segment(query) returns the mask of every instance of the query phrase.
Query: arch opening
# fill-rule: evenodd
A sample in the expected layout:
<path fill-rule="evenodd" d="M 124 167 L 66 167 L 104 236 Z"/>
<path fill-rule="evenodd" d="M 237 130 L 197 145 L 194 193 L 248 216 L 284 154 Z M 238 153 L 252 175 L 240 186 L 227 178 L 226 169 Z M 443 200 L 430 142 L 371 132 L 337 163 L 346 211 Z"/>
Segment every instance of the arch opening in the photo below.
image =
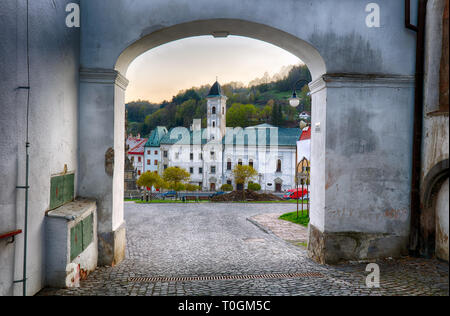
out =
<path fill-rule="evenodd" d="M 215 34 L 221 30 L 226 30 L 227 35 L 241 36 L 262 41 L 278 47 L 299 58 L 309 69 L 313 81 L 319 78 L 327 72 L 324 60 L 316 49 L 309 43 L 293 35 L 269 26 L 243 20 L 229 19 L 215 19 L 211 20 L 194 21 L 176 25 L 144 34 L 124 47 L 118 57 L 114 68 L 121 76 L 126 76 L 130 65 L 137 58 L 148 51 L 171 42 L 182 39 Z M 279 193 L 283 191 L 283 186 L 288 182 L 282 172 L 282 164 L 280 159 L 276 166 L 277 178 L 267 185 L 269 190 Z M 230 171 L 233 163 L 227 160 L 226 166 L 208 166 L 211 168 L 200 168 L 199 174 L 204 174 L 203 169 L 208 174 L 213 175 L 224 169 Z M 210 191 L 216 191 L 223 182 L 215 177 L 210 177 L 209 180 L 200 183 L 201 186 Z M 118 121 L 121 113 L 117 113 L 117 109 L 124 109 L 124 96 L 126 89 L 121 89 L 119 98 L 114 98 L 116 116 Z M 119 224 L 124 216 L 123 203 L 117 203 L 113 207 L 113 216 Z M 214 114 L 226 113 L 226 108 L 221 106 L 212 110 Z M 119 176 L 115 176 L 114 181 L 117 188 L 121 188 Z M 248 164 L 258 166 L 258 162 L 245 158 Z M 117 147 L 116 155 L 123 157 L 125 153 Z M 243 159 L 239 159 L 234 163 L 244 165 Z M 118 137 L 115 141 L 119 142 L 122 137 L 121 133 L 117 133 Z M 238 183 L 236 187 L 238 191 L 244 189 Z M 113 199 L 119 200 L 115 189 Z M 232 185 L 233 181 L 227 178 L 225 182 Z M 121 121 L 115 126 L 123 126 Z M 270 172 L 275 171 L 271 165 Z M 215 121 L 214 126 L 219 125 Z M 162 163 L 165 169 L 166 165 Z"/>
<path fill-rule="evenodd" d="M 210 35 L 216 37 L 219 32 L 228 35 L 241 36 L 256 39 L 275 45 L 291 53 L 301 59 L 307 66 L 311 73 L 313 81 L 317 79 L 322 75 L 326 73 L 326 67 L 325 62 L 316 48 L 307 42 L 295 36 L 275 28 L 266 25 L 253 22 L 236 19 L 213 19 L 209 20 L 201 20 L 184 23 L 161 29 L 141 36 L 124 48 L 119 56 L 115 65 L 115 70 L 119 71 L 122 75 L 126 75 L 129 66 L 136 58 L 147 51 L 159 46 L 178 40 L 191 37 Z"/>

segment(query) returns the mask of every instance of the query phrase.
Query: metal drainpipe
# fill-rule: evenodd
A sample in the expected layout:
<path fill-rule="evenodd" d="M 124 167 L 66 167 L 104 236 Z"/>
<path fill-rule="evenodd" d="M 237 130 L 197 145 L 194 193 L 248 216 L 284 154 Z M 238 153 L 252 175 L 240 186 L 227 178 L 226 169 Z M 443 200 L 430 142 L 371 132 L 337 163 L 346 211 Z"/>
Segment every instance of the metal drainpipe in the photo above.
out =
<path fill-rule="evenodd" d="M 30 145 L 29 140 L 29 116 L 30 94 L 30 68 L 29 45 L 29 1 L 27 0 L 26 5 L 26 51 L 27 57 L 26 61 L 27 65 L 27 86 L 21 86 L 16 89 L 20 90 L 22 89 L 27 90 L 26 124 L 26 155 L 25 186 L 16 186 L 17 189 L 25 189 L 25 199 L 24 222 L 24 245 L 23 268 L 23 276 L 22 280 L 13 281 L 16 283 L 23 283 L 23 296 L 26 296 L 27 284 L 27 248 L 28 226 L 28 206 L 29 184 L 29 149 Z"/>
<path fill-rule="evenodd" d="M 423 115 L 424 80 L 425 46 L 425 29 L 427 5 L 428 0 L 419 0 L 418 9 L 418 21 L 416 26 L 410 24 L 410 0 L 405 0 L 405 27 L 417 33 L 416 48 L 416 61 L 414 115 L 413 139 L 411 192 L 410 200 L 411 208 L 410 235 L 410 244 L 409 246 L 410 254 L 416 256 L 420 255 L 420 216 L 421 212 L 420 189 L 422 143 Z"/>

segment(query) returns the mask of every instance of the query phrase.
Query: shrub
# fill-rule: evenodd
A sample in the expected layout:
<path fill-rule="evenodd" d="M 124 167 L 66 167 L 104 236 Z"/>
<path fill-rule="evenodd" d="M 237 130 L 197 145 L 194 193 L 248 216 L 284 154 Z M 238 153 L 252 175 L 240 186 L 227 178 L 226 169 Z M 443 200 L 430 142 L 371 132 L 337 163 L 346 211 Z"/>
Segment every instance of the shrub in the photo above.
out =
<path fill-rule="evenodd" d="M 221 190 L 225 192 L 228 192 L 233 191 L 233 186 L 230 184 L 224 184 L 221 186 Z"/>
<path fill-rule="evenodd" d="M 248 190 L 253 191 L 260 191 L 261 189 L 261 185 L 260 185 L 257 183 L 249 183 L 248 186 Z"/>
<path fill-rule="evenodd" d="M 186 191 L 192 192 L 196 191 L 200 191 L 201 189 L 201 187 L 196 185 L 190 184 L 186 184 L 185 187 Z"/>

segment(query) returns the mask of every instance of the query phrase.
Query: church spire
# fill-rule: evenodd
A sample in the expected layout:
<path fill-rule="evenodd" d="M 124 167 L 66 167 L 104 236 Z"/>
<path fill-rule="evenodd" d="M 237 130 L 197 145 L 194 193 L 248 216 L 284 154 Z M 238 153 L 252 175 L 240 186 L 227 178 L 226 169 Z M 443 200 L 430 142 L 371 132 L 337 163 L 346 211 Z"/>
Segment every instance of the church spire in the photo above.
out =
<path fill-rule="evenodd" d="M 212 97 L 223 96 L 220 84 L 216 81 L 211 88 L 207 97 Z"/>

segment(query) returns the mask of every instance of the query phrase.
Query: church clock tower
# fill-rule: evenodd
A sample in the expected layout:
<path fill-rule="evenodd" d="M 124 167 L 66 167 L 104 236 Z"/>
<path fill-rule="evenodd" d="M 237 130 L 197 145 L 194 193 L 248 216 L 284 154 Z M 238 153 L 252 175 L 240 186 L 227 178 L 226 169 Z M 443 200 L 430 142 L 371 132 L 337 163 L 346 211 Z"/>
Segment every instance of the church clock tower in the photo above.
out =
<path fill-rule="evenodd" d="M 222 94 L 221 87 L 217 80 L 211 88 L 209 93 L 207 97 L 207 129 L 208 141 L 215 140 L 221 140 L 225 136 L 226 130 L 226 105 L 227 97 Z"/>

